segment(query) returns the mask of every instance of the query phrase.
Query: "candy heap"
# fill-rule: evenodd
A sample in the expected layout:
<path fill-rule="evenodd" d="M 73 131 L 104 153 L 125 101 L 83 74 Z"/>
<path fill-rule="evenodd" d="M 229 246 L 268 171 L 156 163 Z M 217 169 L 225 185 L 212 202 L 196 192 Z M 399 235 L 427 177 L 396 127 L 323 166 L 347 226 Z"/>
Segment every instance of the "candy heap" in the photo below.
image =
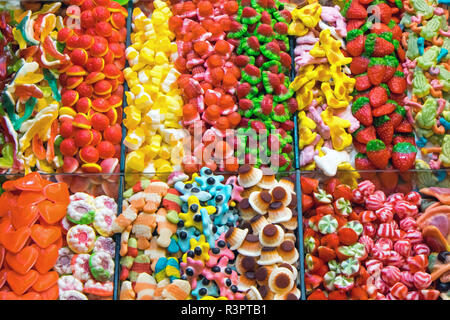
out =
<path fill-rule="evenodd" d="M 14 72 L 16 72 L 22 62 L 19 62 L 14 52 L 17 48 L 13 41 L 14 39 L 12 31 L 12 24 L 16 22 L 11 18 L 11 14 L 5 10 L 0 13 L 0 91 L 3 92 L 4 88 L 12 80 Z M 10 124 L 9 118 L 2 111 L 0 123 L 0 143 L 1 147 L 0 170 L 1 172 L 5 172 L 12 168 L 14 162 L 15 148 L 17 145 L 17 141 L 11 126 L 7 126 Z"/>
<path fill-rule="evenodd" d="M 305 249 L 311 253 L 306 258 L 307 269 L 306 278 L 307 287 L 312 291 L 308 299 L 347 299 L 346 291 L 350 293 L 350 299 L 429 300 L 436 300 L 440 292 L 431 288 L 431 275 L 426 272 L 430 248 L 425 244 L 419 226 L 420 217 L 418 207 L 421 202 L 421 195 L 413 190 L 407 194 L 393 193 L 387 197 L 383 191 L 376 189 L 374 184 L 367 180 L 360 183 L 356 189 L 352 190 L 347 186 L 341 184 L 334 178 L 325 183 L 324 189 L 319 189 L 317 180 L 302 177 L 302 189 L 306 193 L 302 198 L 305 220 Z"/>
<path fill-rule="evenodd" d="M 59 295 L 58 282 L 58 273 L 52 270 L 58 257 L 58 250 L 63 246 L 63 241 L 60 223 L 65 215 L 70 201 L 68 188 L 65 183 L 55 183 L 42 179 L 38 173 L 32 173 L 13 181 L 6 181 L 2 186 L 5 191 L 0 197 L 0 300 L 57 300 Z"/>
<path fill-rule="evenodd" d="M 207 166 L 213 170 L 217 169 L 231 171 L 237 171 L 237 162 L 233 154 L 234 142 L 226 136 L 233 135 L 233 131 L 229 130 L 235 128 L 241 121 L 241 117 L 237 110 L 235 94 L 238 81 L 241 77 L 240 70 L 235 64 L 235 56 L 233 52 L 239 43 L 227 40 L 225 36 L 232 26 L 232 20 L 238 9 L 238 2 L 222 0 L 218 1 L 203 0 L 194 2 L 188 1 L 175 4 L 172 8 L 174 16 L 170 17 L 169 24 L 170 30 L 176 34 L 178 50 L 178 57 L 175 63 L 177 70 L 183 74 L 178 79 L 178 84 L 182 90 L 184 100 L 183 113 L 183 124 L 189 131 L 193 140 L 188 143 L 187 148 L 191 150 L 192 155 L 186 155 L 183 161 L 185 172 L 190 173 L 198 172 L 201 166 Z"/>
<path fill-rule="evenodd" d="M 436 169 L 450 166 L 450 136 L 448 132 L 450 128 L 449 98 L 450 84 L 450 68 L 448 63 L 450 56 L 450 31 L 448 27 L 448 10 L 440 7 L 436 3 L 423 0 L 402 1 L 406 10 L 401 21 L 405 28 L 405 32 L 402 39 L 403 45 L 407 46 L 406 59 L 403 65 L 408 85 L 413 90 L 411 99 L 405 97 L 404 101 L 407 111 L 408 117 L 415 120 L 417 140 L 417 144 L 421 149 L 422 158 L 429 164 L 421 164 L 416 168 L 421 169 L 427 168 Z"/>
<path fill-rule="evenodd" d="M 295 61 L 297 76 L 289 87 L 296 92 L 296 98 L 298 103 L 300 127 L 299 132 L 300 142 L 299 147 L 302 151 L 300 158 L 300 166 L 305 170 L 312 170 L 318 167 L 323 170 L 326 175 L 334 176 L 337 169 L 353 169 L 349 163 L 350 159 L 345 149 L 352 145 L 352 135 L 360 126 L 359 122 L 351 113 L 349 104 L 353 97 L 351 95 L 356 80 L 348 77 L 349 70 L 345 65 L 351 63 L 352 59 L 344 56 L 339 48 L 345 48 L 343 39 L 347 34 L 346 25 L 338 6 L 334 7 L 321 6 L 317 0 L 310 0 L 309 4 L 299 9 L 294 9 L 292 13 L 293 21 L 289 27 L 288 34 L 296 36 Z"/>
<path fill-rule="evenodd" d="M 125 168 L 126 172 L 143 172 L 151 174 L 160 173 L 168 173 L 181 170 L 181 162 L 183 154 L 183 148 L 182 139 L 184 135 L 180 122 L 182 115 L 182 109 L 183 101 L 177 85 L 177 79 L 180 73 L 174 68 L 174 62 L 177 56 L 177 45 L 173 41 L 174 35 L 169 29 L 169 18 L 173 15 L 165 1 L 153 1 L 155 9 L 149 19 L 138 7 L 133 10 L 133 32 L 131 36 L 132 45 L 126 49 L 126 56 L 130 67 L 123 71 L 131 91 L 126 92 L 128 105 L 125 109 L 126 118 L 124 124 L 128 131 L 123 144 L 130 150 L 127 155 Z M 138 179 L 139 175 L 129 175 L 133 177 Z"/>
<path fill-rule="evenodd" d="M 369 276 L 361 263 L 368 255 L 364 244 L 358 242 L 358 238 L 363 232 L 363 226 L 359 220 L 358 214 L 354 212 L 352 204 L 353 194 L 351 188 L 347 185 L 334 178 L 326 182 L 323 189 L 319 187 L 319 180 L 301 176 L 303 222 L 305 226 L 304 233 L 304 245 L 306 254 L 305 261 L 306 265 L 305 280 L 306 289 L 309 293 L 308 300 L 347 300 L 348 298 L 358 300 L 368 300 L 368 295 L 364 286 Z"/>
<path fill-rule="evenodd" d="M 54 268 L 60 277 L 58 281 L 59 291 L 59 300 L 112 299 L 114 286 L 113 282 L 114 272 L 115 243 L 112 237 L 113 233 L 112 226 L 117 214 L 117 205 L 114 199 L 103 195 L 95 198 L 86 193 L 80 192 L 70 196 L 70 202 L 67 208 L 67 213 L 61 223 L 63 232 L 66 236 L 67 246 L 61 248 L 56 252 L 57 259 Z"/>
<path fill-rule="evenodd" d="M 125 55 L 126 19 L 128 12 L 116 2 L 109 0 L 70 0 L 70 4 L 82 12 L 76 13 L 70 7 L 66 10 L 65 27 L 58 31 L 57 40 L 64 49 L 64 53 L 70 57 L 69 63 L 60 69 L 61 99 L 62 107 L 59 111 L 60 141 L 59 149 L 64 157 L 62 166 L 63 172 L 70 173 L 76 172 L 80 167 L 82 172 L 97 173 L 110 173 L 118 171 L 121 146 L 122 132 L 121 128 L 123 87 L 124 76 L 122 72 L 126 61 Z"/>
<path fill-rule="evenodd" d="M 6 143 L 3 147 L 4 160 L 1 164 L 2 168 L 28 172 L 32 169 L 36 169 L 46 172 L 53 172 L 64 163 L 59 148 L 62 138 L 58 136 L 59 131 L 57 118 L 61 100 L 57 82 L 58 76 L 58 69 L 66 65 L 70 59 L 68 55 L 62 53 L 62 47 L 57 43 L 55 30 L 60 21 L 56 14 L 62 4 L 57 2 L 43 6 L 40 10 L 33 12 L 29 10 L 15 16 L 16 27 L 12 31 L 15 42 L 19 45 L 15 63 L 9 66 L 9 72 L 15 72 L 12 82 L 6 86 L 2 94 L 1 102 L 5 113 L 1 120 L 3 133 Z"/>
<path fill-rule="evenodd" d="M 242 222 L 240 228 L 230 228 L 224 238 L 232 250 L 237 250 L 235 265 L 239 277 L 237 288 L 241 291 L 246 292 L 246 300 L 300 300 L 300 292 L 297 286 L 297 281 L 299 254 L 296 248 L 297 239 L 295 231 L 298 227 L 297 202 L 294 183 L 290 177 L 284 177 L 277 180 L 272 170 L 267 168 L 259 169 L 244 164 L 239 170 L 237 181 L 244 190 L 240 192 L 242 196 L 238 205 Z"/>
<path fill-rule="evenodd" d="M 364 224 L 363 234 L 358 241 L 364 245 L 369 255 L 365 263 L 366 270 L 371 276 L 371 282 L 367 282 L 367 289 L 370 295 L 375 295 L 375 299 L 404 300 L 436 300 L 440 292 L 429 288 L 431 284 L 431 275 L 426 272 L 428 265 L 428 256 L 431 250 L 424 242 L 418 223 L 420 219 L 418 207 L 421 202 L 421 195 L 413 190 L 407 194 L 394 193 L 386 197 L 385 193 L 380 190 L 375 191 L 375 185 L 367 180 L 360 183 L 353 193 L 353 202 L 362 206 L 358 208 L 360 221 Z"/>
<path fill-rule="evenodd" d="M 271 166 L 277 171 L 285 171 L 291 168 L 293 154 L 292 137 L 289 131 L 295 128 L 291 116 L 297 109 L 297 101 L 293 96 L 294 92 L 289 87 L 290 82 L 289 75 L 291 68 L 291 58 L 289 54 L 288 24 L 291 20 L 291 15 L 282 2 L 276 1 L 244 0 L 239 2 L 239 7 L 236 18 L 232 22 L 227 36 L 230 41 L 235 44 L 237 56 L 235 62 L 238 67 L 242 69 L 242 78 L 237 88 L 237 95 L 239 107 L 239 113 L 243 116 L 237 134 L 238 158 L 259 168 L 262 164 Z"/>
<path fill-rule="evenodd" d="M 450 265 L 449 250 L 450 252 L 450 243 L 449 239 L 450 231 L 448 227 L 450 223 L 450 211 L 447 206 L 450 205 L 450 198 L 448 194 L 449 188 L 433 188 L 424 188 L 419 191 L 423 196 L 420 209 L 423 213 L 417 221 L 418 225 L 422 230 L 422 234 L 425 242 L 429 245 L 432 252 L 429 257 L 428 269 L 431 274 L 431 280 L 435 282 L 436 289 L 441 292 L 440 297 L 444 300 L 450 300 L 450 281 L 449 277 Z"/>
<path fill-rule="evenodd" d="M 229 260 L 234 260 L 234 253 L 228 249 L 224 240 L 227 230 L 233 230 L 238 217 L 233 199 L 238 195 L 233 190 L 237 188 L 235 176 L 228 184 L 223 184 L 224 176 L 215 176 L 209 168 L 203 167 L 199 176 L 196 172 L 189 182 L 187 176 L 179 172 L 169 176 L 168 184 L 158 181 L 142 180 L 132 188 L 125 192 L 124 210 L 122 215 L 118 217 L 115 223 L 115 230 L 122 233 L 121 261 L 122 269 L 121 280 L 129 279 L 122 283 L 121 299 L 185 299 L 189 297 L 197 299 L 208 299 L 220 296 L 230 299 L 241 299 L 245 296 L 237 290 L 237 273 L 228 267 Z M 178 296 L 174 296 L 174 286 L 178 286 Z M 151 234 L 156 230 L 155 236 Z"/>
<path fill-rule="evenodd" d="M 354 145 L 358 152 L 355 165 L 357 169 L 387 169 L 390 160 L 394 168 L 404 171 L 413 168 L 417 150 L 414 138 L 412 125 L 403 106 L 403 99 L 406 95 L 406 81 L 401 64 L 405 59 L 405 52 L 401 44 L 402 32 L 399 22 L 402 5 L 400 1 L 381 2 L 373 4 L 370 0 L 355 0 L 346 2 L 341 12 L 347 20 L 346 52 L 352 57 L 351 71 L 356 80 L 352 113 L 360 123 L 359 129 L 354 132 Z"/>
<path fill-rule="evenodd" d="M 121 300 L 140 299 L 170 299 L 174 293 L 174 298 L 182 300 L 186 299 L 190 291 L 190 287 L 188 281 L 180 282 L 180 270 L 178 257 L 166 258 L 166 249 L 171 243 L 171 237 L 176 233 L 181 201 L 177 190 L 171 188 L 164 182 L 153 180 L 142 179 L 124 193 L 123 212 L 114 222 L 112 231 L 122 233 L 120 254 L 121 258 L 120 264 L 122 268 L 120 278 L 122 280 L 120 298 Z"/>

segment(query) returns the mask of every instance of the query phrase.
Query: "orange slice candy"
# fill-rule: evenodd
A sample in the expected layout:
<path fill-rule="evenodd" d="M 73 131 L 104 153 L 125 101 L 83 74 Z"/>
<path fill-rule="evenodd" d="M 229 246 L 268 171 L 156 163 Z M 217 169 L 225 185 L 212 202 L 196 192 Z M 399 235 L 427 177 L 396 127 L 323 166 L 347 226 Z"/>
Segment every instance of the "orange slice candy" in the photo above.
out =
<path fill-rule="evenodd" d="M 6 255 L 6 261 L 11 268 L 16 272 L 23 275 L 27 274 L 35 264 L 39 255 L 38 250 L 33 246 L 29 246 L 24 248 L 19 252 L 15 254 L 8 252 Z"/>
<path fill-rule="evenodd" d="M 42 274 L 47 272 L 51 270 L 55 264 L 57 260 L 59 247 L 55 244 L 51 244 L 51 245 L 44 249 L 39 247 L 36 244 L 35 247 L 38 251 L 39 252 L 38 257 L 34 266 L 37 271 Z"/>
<path fill-rule="evenodd" d="M 61 237 L 61 232 L 60 227 L 52 226 L 46 226 L 36 225 L 38 224 L 31 226 L 31 237 L 36 244 L 40 247 L 42 248 L 46 248 L 56 241 Z"/>
<path fill-rule="evenodd" d="M 12 271 L 9 271 L 7 275 L 7 279 L 6 279 L 9 286 L 15 294 L 20 295 L 24 294 L 28 289 L 32 287 L 35 282 L 37 281 L 39 276 L 37 271 L 33 270 L 31 270 L 27 273 L 24 275 L 22 275 L 16 272 L 11 270 Z"/>

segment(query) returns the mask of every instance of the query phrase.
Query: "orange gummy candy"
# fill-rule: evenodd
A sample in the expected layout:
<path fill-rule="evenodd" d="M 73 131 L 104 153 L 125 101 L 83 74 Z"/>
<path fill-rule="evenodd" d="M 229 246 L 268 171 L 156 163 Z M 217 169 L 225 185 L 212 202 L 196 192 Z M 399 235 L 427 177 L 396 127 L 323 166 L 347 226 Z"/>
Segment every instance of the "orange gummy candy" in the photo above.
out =
<path fill-rule="evenodd" d="M 227 116 L 228 119 L 232 128 L 235 128 L 241 121 L 241 115 L 237 112 L 233 112 Z"/>
<path fill-rule="evenodd" d="M 225 94 L 221 96 L 219 100 L 219 106 L 224 109 L 230 108 L 233 107 L 234 103 L 234 101 L 231 95 L 227 94 Z"/>
<path fill-rule="evenodd" d="M 193 105 L 188 103 L 189 104 L 185 104 L 183 108 L 183 120 L 186 121 L 190 121 L 196 118 L 198 114 L 197 108 Z"/>
<path fill-rule="evenodd" d="M 220 130 L 225 130 L 229 128 L 230 128 L 230 123 L 227 117 L 219 117 L 216 122 L 216 128 Z"/>
<path fill-rule="evenodd" d="M 209 47 L 208 42 L 204 41 L 196 41 L 194 45 L 194 50 L 197 54 L 201 56 L 207 53 Z"/>
<path fill-rule="evenodd" d="M 223 58 L 216 54 L 214 54 L 209 57 L 208 56 L 207 63 L 208 67 L 212 68 L 219 67 L 223 66 L 224 63 Z"/>
<path fill-rule="evenodd" d="M 213 104 L 206 108 L 205 112 L 205 116 L 208 120 L 212 121 L 216 121 L 220 116 L 221 112 L 221 110 L 218 105 Z"/>
<path fill-rule="evenodd" d="M 198 10 L 198 12 L 200 16 L 205 17 L 211 16 L 213 13 L 213 9 L 212 4 L 208 1 L 201 1 L 197 4 Z"/>
<path fill-rule="evenodd" d="M 215 45 L 215 51 L 220 54 L 223 55 L 225 55 L 230 52 L 231 47 L 229 43 L 227 41 L 223 40 L 218 40 Z"/>

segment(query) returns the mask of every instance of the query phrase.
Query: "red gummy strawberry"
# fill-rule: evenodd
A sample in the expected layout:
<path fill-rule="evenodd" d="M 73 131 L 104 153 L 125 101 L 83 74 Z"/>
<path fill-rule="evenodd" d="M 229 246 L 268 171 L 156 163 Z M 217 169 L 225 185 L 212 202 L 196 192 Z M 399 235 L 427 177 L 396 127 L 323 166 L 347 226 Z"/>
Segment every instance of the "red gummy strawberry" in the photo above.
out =
<path fill-rule="evenodd" d="M 269 84 L 269 86 L 265 86 L 268 93 L 272 93 L 275 89 L 279 87 L 281 83 L 280 79 L 276 74 L 269 72 L 265 72 L 267 71 L 263 72 L 267 75 L 267 79 Z"/>
<path fill-rule="evenodd" d="M 260 77 L 261 75 L 261 70 L 255 66 L 250 64 L 249 64 L 245 66 L 244 71 L 249 75 L 255 77 Z"/>
<path fill-rule="evenodd" d="M 377 86 L 371 89 L 369 93 L 369 98 L 370 104 L 373 108 L 377 108 L 383 105 L 387 102 L 389 93 L 389 90 L 384 87 L 386 85 L 382 84 L 379 86 Z"/>
<path fill-rule="evenodd" d="M 388 25 L 391 30 L 391 31 L 393 35 L 393 39 L 398 40 L 396 41 L 401 41 L 402 33 L 402 31 L 399 25 L 393 20 L 391 20 Z"/>
<path fill-rule="evenodd" d="M 276 32 L 281 35 L 284 35 L 288 33 L 288 25 L 286 23 L 282 22 L 277 22 L 273 27 Z"/>
<path fill-rule="evenodd" d="M 273 54 L 279 56 L 281 50 L 279 44 L 275 41 L 271 41 L 265 45 L 265 48 Z M 270 60 L 270 57 L 266 57 L 269 58 Z"/>
<path fill-rule="evenodd" d="M 264 23 L 259 25 L 256 31 L 259 34 L 266 37 L 270 37 L 274 35 L 274 32 L 270 24 L 264 24 Z"/>
<path fill-rule="evenodd" d="M 395 130 L 396 132 L 405 133 L 411 133 L 413 130 L 413 128 L 411 124 L 405 119 L 403 119 L 401 123 L 397 126 L 396 125 Z"/>
<path fill-rule="evenodd" d="M 353 143 L 355 148 L 357 152 L 361 153 L 366 154 L 367 151 L 366 148 L 367 145 L 359 142 L 357 140 L 353 140 Z"/>
<path fill-rule="evenodd" d="M 355 78 L 356 82 L 355 83 L 355 89 L 358 91 L 364 91 L 370 88 L 371 87 L 371 83 L 367 74 L 368 73 L 364 73 L 357 75 Z"/>
<path fill-rule="evenodd" d="M 364 36 L 362 31 L 358 29 L 354 29 L 350 31 L 349 31 L 346 38 L 346 45 L 347 49 L 346 49 L 349 54 L 354 57 L 360 56 L 363 52 L 365 47 L 365 36 Z"/>
<path fill-rule="evenodd" d="M 361 28 L 365 23 L 366 21 L 363 19 L 349 19 L 347 22 L 347 28 L 346 26 L 347 32 L 350 32 L 352 30 Z"/>
<path fill-rule="evenodd" d="M 385 104 L 383 104 L 383 105 L 372 110 L 372 115 L 375 117 L 380 117 L 384 115 L 388 115 L 395 111 L 396 107 L 396 105 L 388 102 Z M 392 122 L 392 119 L 391 120 Z M 393 126 L 394 128 L 394 125 Z"/>
<path fill-rule="evenodd" d="M 383 141 L 386 145 L 390 145 L 392 143 L 394 131 L 394 127 L 393 127 L 391 122 L 389 116 L 385 115 L 380 117 L 374 118 L 374 124 L 378 138 Z"/>
<path fill-rule="evenodd" d="M 368 158 L 376 168 L 381 169 L 385 169 L 387 165 L 391 155 L 386 146 L 382 141 L 378 139 L 374 139 L 374 140 L 369 141 L 367 145 L 367 156 Z"/>
<path fill-rule="evenodd" d="M 246 65 L 250 63 L 250 57 L 245 55 L 239 55 L 235 57 L 234 60 L 235 65 L 240 68 L 244 68 Z"/>
<path fill-rule="evenodd" d="M 241 99 L 248 95 L 250 93 L 251 89 L 252 88 L 250 84 L 246 82 L 242 82 L 244 83 L 239 84 L 236 91 L 237 95 L 238 98 Z"/>
<path fill-rule="evenodd" d="M 364 127 L 366 126 L 361 125 L 359 129 L 358 129 L 352 134 L 355 139 L 359 142 L 363 144 L 367 144 L 370 140 L 376 139 L 376 131 L 374 127 L 375 126 Z"/>
<path fill-rule="evenodd" d="M 251 109 L 254 105 L 253 106 L 253 101 L 249 99 L 240 99 L 239 102 L 239 108 L 242 110 L 247 110 Z M 261 104 L 261 108 L 262 110 L 262 106 Z M 271 112 L 267 113 L 270 114 L 270 113 Z"/>
<path fill-rule="evenodd" d="M 394 50 L 395 49 L 393 44 L 385 39 L 373 33 L 370 34 L 366 36 L 365 47 L 365 52 L 368 56 L 375 57 L 383 57 L 387 55 L 390 55 Z"/>
<path fill-rule="evenodd" d="M 369 99 L 365 97 L 361 97 L 357 99 L 356 99 L 354 103 L 352 105 L 351 110 L 354 117 L 363 125 L 368 127 L 372 125 L 373 121 Z"/>
<path fill-rule="evenodd" d="M 384 57 L 385 73 L 382 82 L 385 83 L 386 83 L 394 76 L 395 72 L 399 65 L 399 62 L 396 57 L 392 56 L 386 56 Z"/>
<path fill-rule="evenodd" d="M 280 51 L 280 62 L 283 67 L 290 69 L 291 67 L 291 61 L 292 63 L 291 56 L 287 53 L 282 51 L 281 53 Z"/>
<path fill-rule="evenodd" d="M 273 96 L 271 95 L 265 95 L 262 100 L 261 103 L 261 109 L 262 113 L 266 115 L 270 115 L 273 109 Z"/>
<path fill-rule="evenodd" d="M 395 71 L 394 75 L 388 82 L 389 89 L 390 89 L 392 93 L 400 94 L 405 92 L 407 85 L 404 73 L 400 71 Z"/>
<path fill-rule="evenodd" d="M 349 67 L 353 75 L 357 75 L 363 73 L 367 71 L 367 68 L 370 61 L 367 57 L 361 56 L 355 56 L 357 57 L 353 57 Z"/>
<path fill-rule="evenodd" d="M 394 146 L 399 143 L 404 142 L 408 142 L 412 144 L 412 145 L 416 145 L 415 141 L 415 137 L 413 133 L 394 133 L 394 135 L 393 142 Z"/>
<path fill-rule="evenodd" d="M 271 16 L 268 11 L 264 11 L 261 13 L 261 17 L 260 21 L 262 24 L 266 24 L 270 26 L 272 22 L 272 20 Z"/>
<path fill-rule="evenodd" d="M 394 128 L 398 127 L 405 117 L 406 115 L 406 111 L 404 107 L 399 105 L 394 101 L 392 100 L 388 100 L 387 104 L 388 103 L 392 104 L 396 106 L 395 111 L 390 114 L 389 115 L 392 124 Z"/>
<path fill-rule="evenodd" d="M 379 22 L 376 22 L 372 24 L 370 28 L 370 32 L 373 33 L 380 34 L 386 32 L 391 32 L 391 30 L 387 24 Z"/>
<path fill-rule="evenodd" d="M 250 36 L 252 37 L 248 37 L 246 43 L 247 41 L 247 45 L 252 49 L 256 51 L 259 51 L 260 49 L 260 44 L 258 38 L 255 36 Z"/>
<path fill-rule="evenodd" d="M 320 182 L 316 179 L 314 179 L 303 176 L 301 176 L 300 180 L 301 184 L 301 188 L 303 193 L 308 194 L 312 194 L 313 192 L 317 192 L 319 183 Z"/>
<path fill-rule="evenodd" d="M 341 13 L 345 18 L 350 19 L 366 19 L 368 14 L 366 8 L 359 3 L 359 0 L 350 0 L 345 3 L 344 7 L 341 12 Z"/>
<path fill-rule="evenodd" d="M 417 148 L 409 142 L 402 142 L 395 145 L 393 149 L 392 156 L 392 163 L 395 168 L 403 172 L 413 168 L 417 152 Z"/>
<path fill-rule="evenodd" d="M 372 170 L 376 169 L 376 168 L 368 158 L 366 154 L 361 153 L 357 153 L 355 157 L 355 168 L 358 170 Z"/>
<path fill-rule="evenodd" d="M 360 4 L 365 5 L 367 5 L 374 1 L 375 0 L 359 0 Z"/>
<path fill-rule="evenodd" d="M 384 77 L 385 71 L 385 63 L 384 58 L 370 58 L 370 60 L 367 71 L 367 74 L 371 84 L 376 86 L 382 83 Z"/>
<path fill-rule="evenodd" d="M 379 12 L 379 18 L 382 23 L 387 24 L 391 21 L 392 13 L 392 8 L 387 4 L 382 2 L 375 5 L 372 10 L 372 13 L 377 12 Z"/>
<path fill-rule="evenodd" d="M 253 8 L 249 6 L 245 6 L 242 11 L 242 13 L 241 17 L 244 18 L 250 18 L 254 17 L 258 15 L 258 12 Z"/>

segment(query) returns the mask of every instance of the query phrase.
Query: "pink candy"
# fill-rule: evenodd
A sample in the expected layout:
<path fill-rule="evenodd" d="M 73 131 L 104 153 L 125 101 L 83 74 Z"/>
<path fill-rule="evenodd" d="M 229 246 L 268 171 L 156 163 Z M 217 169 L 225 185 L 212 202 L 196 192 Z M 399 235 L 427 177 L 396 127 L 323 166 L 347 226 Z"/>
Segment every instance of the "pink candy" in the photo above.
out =
<path fill-rule="evenodd" d="M 371 222 L 376 220 L 377 219 L 377 215 L 372 211 L 364 211 L 360 213 L 360 221 L 363 223 Z"/>
<path fill-rule="evenodd" d="M 375 211 L 376 218 L 377 217 L 380 221 L 381 222 L 386 223 L 392 221 L 394 215 L 392 211 L 388 208 L 384 207 Z"/>
<path fill-rule="evenodd" d="M 419 289 L 419 290 L 428 288 L 431 284 L 432 283 L 431 276 L 430 274 L 420 271 L 419 271 L 414 274 L 414 284 L 417 289 Z"/>
<path fill-rule="evenodd" d="M 371 275 L 381 272 L 382 268 L 383 268 L 383 264 L 382 262 L 378 260 L 372 259 L 365 262 L 367 272 Z"/>
<path fill-rule="evenodd" d="M 417 223 L 413 218 L 409 217 L 405 218 L 400 221 L 400 228 L 401 230 L 406 231 L 413 230 L 417 228 Z"/>
<path fill-rule="evenodd" d="M 385 201 L 386 201 L 386 197 L 383 191 L 377 191 L 372 194 L 368 195 L 365 200 L 366 209 L 371 210 L 376 210 L 382 208 Z"/>
<path fill-rule="evenodd" d="M 381 271 L 381 277 L 385 283 L 391 286 L 397 282 L 401 281 L 401 273 L 400 269 L 394 266 L 386 266 L 388 267 L 384 267 Z"/>
<path fill-rule="evenodd" d="M 399 218 L 412 217 L 416 216 L 418 214 L 418 210 L 417 206 L 404 200 L 399 200 L 395 205 L 394 209 Z"/>
<path fill-rule="evenodd" d="M 366 235 L 364 235 L 360 237 L 359 242 L 365 245 L 365 248 L 367 252 L 370 252 L 372 249 L 374 245 L 374 242 L 372 238 Z"/>
<path fill-rule="evenodd" d="M 365 223 L 363 226 L 363 234 L 368 236 L 371 237 L 375 236 L 376 232 L 376 228 L 375 227 L 372 223 Z"/>
<path fill-rule="evenodd" d="M 379 237 L 392 238 L 395 236 L 395 230 L 392 224 L 388 223 L 383 223 L 379 225 L 379 226 L 377 234 Z"/>
<path fill-rule="evenodd" d="M 366 180 L 358 184 L 358 188 L 357 189 L 366 197 L 374 193 L 375 191 L 375 185 L 370 181 L 368 180 Z"/>
<path fill-rule="evenodd" d="M 416 255 L 424 255 L 428 256 L 430 253 L 430 249 L 426 244 L 420 243 L 415 245 L 414 246 L 413 250 Z"/>
<path fill-rule="evenodd" d="M 409 240 L 398 240 L 394 245 L 394 250 L 404 257 L 409 257 L 411 254 L 411 244 Z"/>
<path fill-rule="evenodd" d="M 414 276 L 411 272 L 407 271 L 402 271 L 401 274 L 401 282 L 405 284 L 408 288 L 414 288 Z"/>

